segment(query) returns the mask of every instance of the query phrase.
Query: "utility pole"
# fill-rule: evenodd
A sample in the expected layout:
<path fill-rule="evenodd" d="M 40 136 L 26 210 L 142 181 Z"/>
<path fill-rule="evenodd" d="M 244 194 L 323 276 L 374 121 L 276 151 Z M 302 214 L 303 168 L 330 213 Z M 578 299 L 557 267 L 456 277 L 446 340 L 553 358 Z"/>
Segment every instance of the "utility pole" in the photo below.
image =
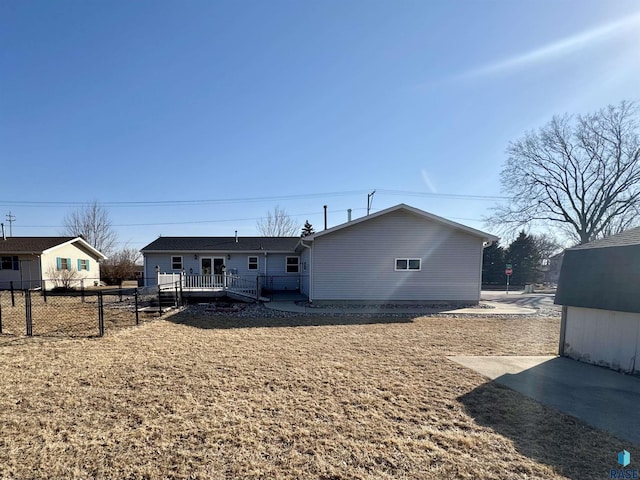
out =
<path fill-rule="evenodd" d="M 376 190 L 373 190 L 367 197 L 367 215 L 369 215 L 372 204 L 373 196 L 376 192 Z"/>
<path fill-rule="evenodd" d="M 6 220 L 9 224 L 9 231 L 10 235 L 8 236 L 12 237 L 12 225 L 15 220 L 16 222 L 16 218 L 13 214 L 12 216 L 11 210 L 6 216 Z"/>

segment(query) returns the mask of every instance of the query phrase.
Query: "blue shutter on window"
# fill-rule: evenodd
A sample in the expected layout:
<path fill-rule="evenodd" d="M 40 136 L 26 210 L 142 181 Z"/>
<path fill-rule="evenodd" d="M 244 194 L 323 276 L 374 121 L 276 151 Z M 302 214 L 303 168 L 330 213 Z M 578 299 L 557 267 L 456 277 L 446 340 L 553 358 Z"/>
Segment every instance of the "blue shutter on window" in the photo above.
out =
<path fill-rule="evenodd" d="M 77 270 L 80 271 L 82 266 L 81 261 L 81 259 L 78 259 L 77 262 Z"/>
<path fill-rule="evenodd" d="M 13 259 L 13 270 L 19 270 L 19 260 L 18 256 L 14 256 Z"/>
<path fill-rule="evenodd" d="M 72 266 L 71 259 L 72 258 L 68 258 L 67 261 L 67 268 L 68 270 L 72 270 L 71 264 Z"/>
<path fill-rule="evenodd" d="M 88 258 L 86 261 L 86 271 L 88 272 L 90 269 L 90 261 Z"/>
<path fill-rule="evenodd" d="M 58 271 L 62 269 L 62 259 L 59 257 L 56 258 L 57 269 Z"/>

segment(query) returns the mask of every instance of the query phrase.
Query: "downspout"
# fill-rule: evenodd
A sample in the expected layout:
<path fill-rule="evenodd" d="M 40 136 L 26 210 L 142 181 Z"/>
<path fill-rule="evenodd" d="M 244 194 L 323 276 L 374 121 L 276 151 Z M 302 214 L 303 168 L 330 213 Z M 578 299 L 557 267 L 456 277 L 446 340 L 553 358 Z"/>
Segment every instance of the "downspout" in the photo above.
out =
<path fill-rule="evenodd" d="M 148 285 L 147 272 L 147 262 L 146 255 L 143 254 L 143 279 L 144 287 L 147 287 Z"/>
<path fill-rule="evenodd" d="M 495 241 L 488 241 L 485 246 L 484 239 L 482 245 L 482 246 L 480 254 L 480 262 L 479 281 L 478 302 L 478 304 L 481 299 L 482 283 L 482 274 L 484 255 L 484 249 L 489 247 L 495 243 Z"/>
<path fill-rule="evenodd" d="M 264 273 L 263 288 L 267 288 L 268 284 L 268 253 L 266 250 L 264 253 L 265 260 L 264 265 Z"/>
<path fill-rule="evenodd" d="M 305 244 L 301 238 L 300 244 L 305 248 L 309 249 L 309 275 L 308 273 L 309 279 L 309 303 L 312 303 L 313 295 L 313 274 L 312 276 L 313 270 L 313 251 L 311 246 Z"/>
<path fill-rule="evenodd" d="M 42 268 L 42 259 L 41 255 L 36 255 L 36 257 L 38 260 L 38 270 L 40 281 L 40 286 L 43 291 L 45 288 L 43 277 Z"/>

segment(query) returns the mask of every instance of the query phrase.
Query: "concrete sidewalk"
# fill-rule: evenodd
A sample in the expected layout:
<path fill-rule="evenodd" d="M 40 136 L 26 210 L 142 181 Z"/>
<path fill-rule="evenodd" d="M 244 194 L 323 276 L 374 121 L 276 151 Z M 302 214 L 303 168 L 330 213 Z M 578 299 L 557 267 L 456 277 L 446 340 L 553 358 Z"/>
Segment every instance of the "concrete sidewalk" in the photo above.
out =
<path fill-rule="evenodd" d="M 640 403 L 640 378 L 557 356 L 488 356 L 484 357 L 464 356 L 453 356 L 448 358 L 497 382 L 567 414 L 577 417 L 592 426 L 609 432 L 618 437 L 640 445 L 640 417 L 637 413 L 637 407 Z"/>
<path fill-rule="evenodd" d="M 321 307 L 317 306 L 310 307 L 291 301 L 273 301 L 264 303 L 265 307 L 275 310 L 309 315 L 318 314 L 393 314 L 414 315 L 437 314 L 482 315 L 528 315 L 536 313 L 535 309 L 528 308 L 496 302 L 482 301 L 479 306 L 449 309 L 435 308 L 423 305 L 370 305 Z"/>

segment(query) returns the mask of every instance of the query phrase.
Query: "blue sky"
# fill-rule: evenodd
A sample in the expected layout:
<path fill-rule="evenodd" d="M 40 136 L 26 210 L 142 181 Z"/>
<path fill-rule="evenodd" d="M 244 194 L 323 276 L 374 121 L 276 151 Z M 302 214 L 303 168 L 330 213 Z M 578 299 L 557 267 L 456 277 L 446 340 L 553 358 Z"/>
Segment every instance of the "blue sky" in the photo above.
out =
<path fill-rule="evenodd" d="M 278 204 L 302 225 L 307 218 L 318 231 L 323 225 L 323 205 L 328 205 L 328 226 L 344 222 L 350 207 L 355 218 L 366 214 L 367 193 L 375 190 L 373 212 L 402 202 L 485 231 L 482 219 L 501 195 L 499 177 L 508 142 L 547 122 L 554 114 L 591 112 L 612 103 L 640 98 L 640 3 L 636 1 L 545 0 L 527 1 L 358 1 L 306 0 L 174 1 L 0 0 L 0 155 L 3 181 L 0 190 L 0 219 L 10 212 L 16 217 L 13 235 L 55 235 L 61 232 L 63 217 L 78 205 L 96 200 L 106 207 L 123 243 L 140 248 L 161 235 L 256 235 L 256 221 Z"/>

